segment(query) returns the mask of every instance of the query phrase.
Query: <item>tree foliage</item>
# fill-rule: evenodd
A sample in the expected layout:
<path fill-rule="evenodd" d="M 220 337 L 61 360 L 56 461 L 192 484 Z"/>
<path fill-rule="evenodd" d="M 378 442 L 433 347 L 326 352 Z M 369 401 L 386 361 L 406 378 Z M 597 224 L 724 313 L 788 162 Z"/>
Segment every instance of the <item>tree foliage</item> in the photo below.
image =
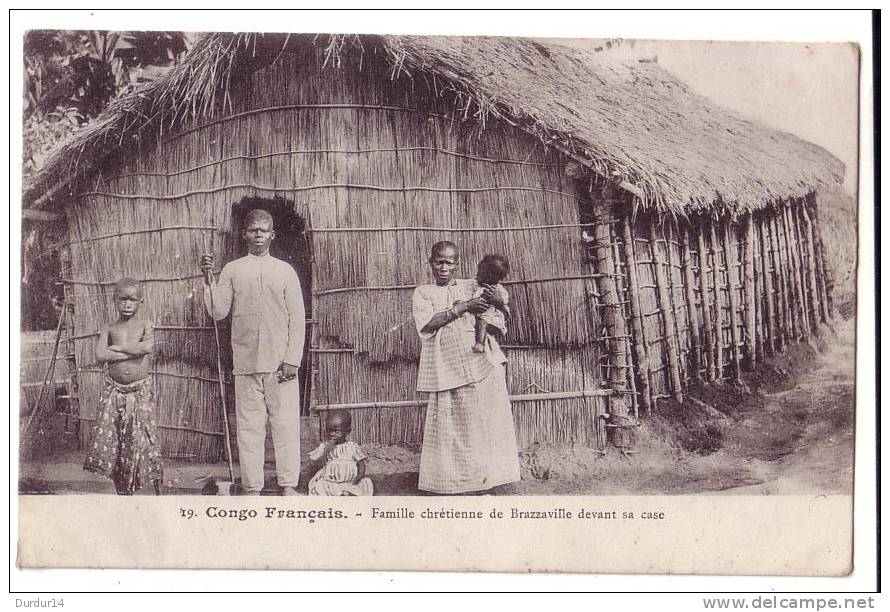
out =
<path fill-rule="evenodd" d="M 187 33 L 34 30 L 26 33 L 24 40 L 23 127 L 23 178 L 38 170 L 55 147 L 102 111 L 111 99 L 131 91 L 141 83 L 153 80 L 182 58 L 192 41 Z M 21 286 L 22 325 L 25 330 L 54 329 L 58 315 L 57 308 L 60 302 L 58 244 L 63 241 L 64 229 L 57 224 L 24 222 L 22 236 L 22 264 Z"/>
<path fill-rule="evenodd" d="M 190 39 L 185 33 L 33 30 L 26 33 L 24 40 L 24 74 L 23 93 L 24 127 L 23 172 L 25 176 L 38 169 L 55 145 L 99 113 L 112 98 L 130 91 L 142 82 L 153 80 L 182 56 L 186 50 Z"/>

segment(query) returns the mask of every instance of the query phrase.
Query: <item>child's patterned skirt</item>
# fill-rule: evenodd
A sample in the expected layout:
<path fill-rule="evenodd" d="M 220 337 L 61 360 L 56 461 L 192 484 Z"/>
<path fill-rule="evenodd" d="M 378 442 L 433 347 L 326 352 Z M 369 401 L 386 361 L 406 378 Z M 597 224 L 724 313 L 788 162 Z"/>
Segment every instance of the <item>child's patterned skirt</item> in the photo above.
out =
<path fill-rule="evenodd" d="M 150 377 L 128 384 L 121 384 L 106 376 L 102 392 L 91 443 L 84 465 L 85 470 L 104 475 L 112 479 L 119 494 L 131 494 L 146 485 L 162 479 L 163 472 L 153 406 L 152 387 Z"/>

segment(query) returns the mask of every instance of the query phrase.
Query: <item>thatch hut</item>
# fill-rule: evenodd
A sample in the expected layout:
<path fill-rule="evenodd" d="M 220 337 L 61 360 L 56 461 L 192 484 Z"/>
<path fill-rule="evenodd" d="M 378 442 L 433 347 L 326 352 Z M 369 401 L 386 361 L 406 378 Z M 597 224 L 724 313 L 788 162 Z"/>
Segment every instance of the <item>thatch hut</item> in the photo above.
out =
<path fill-rule="evenodd" d="M 818 146 L 743 119 L 700 97 L 654 63 L 610 63 L 591 53 L 528 40 L 504 38 L 225 34 L 204 37 L 185 61 L 132 95 L 119 99 L 59 151 L 25 188 L 24 207 L 66 215 L 70 254 L 63 276 L 73 316 L 82 419 L 90 420 L 103 376 L 95 364 L 92 345 L 100 322 L 112 316 L 111 287 L 123 274 L 144 280 L 147 314 L 157 323 L 156 385 L 165 453 L 205 460 L 221 454 L 221 426 L 212 327 L 203 310 L 197 256 L 208 247 L 220 262 L 238 255 L 237 220 L 247 207 L 266 204 L 277 217 L 279 255 L 293 261 L 303 277 L 311 319 L 304 382 L 308 412 L 345 404 L 353 411 L 358 442 L 418 442 L 422 433 L 423 398 L 413 390 L 419 344 L 409 318 L 412 287 L 429 280 L 425 261 L 430 244 L 445 237 L 458 243 L 463 253 L 461 274 L 468 277 L 483 253 L 503 253 L 513 264 L 509 288 L 514 315 L 506 348 L 517 432 L 522 444 L 542 440 L 603 446 L 610 425 L 617 445 L 627 443 L 621 433 L 665 397 L 680 400 L 690 381 L 730 379 L 787 343 L 808 336 L 830 317 L 830 287 L 813 193 L 841 183 L 844 165 Z"/>

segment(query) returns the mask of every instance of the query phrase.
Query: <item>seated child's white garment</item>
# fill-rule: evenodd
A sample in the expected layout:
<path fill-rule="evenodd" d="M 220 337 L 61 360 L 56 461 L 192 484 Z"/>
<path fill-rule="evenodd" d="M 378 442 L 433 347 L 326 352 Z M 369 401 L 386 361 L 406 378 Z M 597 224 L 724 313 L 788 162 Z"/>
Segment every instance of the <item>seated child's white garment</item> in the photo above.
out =
<path fill-rule="evenodd" d="M 358 481 L 358 462 L 368 458 L 358 444 L 352 441 L 346 441 L 335 446 L 328 451 L 324 466 L 311 478 L 308 489 L 310 495 L 342 496 L 346 495 L 361 496 L 373 496 L 373 483 L 367 476 Z M 321 444 L 308 454 L 311 461 L 319 461 L 325 456 L 326 444 Z"/>

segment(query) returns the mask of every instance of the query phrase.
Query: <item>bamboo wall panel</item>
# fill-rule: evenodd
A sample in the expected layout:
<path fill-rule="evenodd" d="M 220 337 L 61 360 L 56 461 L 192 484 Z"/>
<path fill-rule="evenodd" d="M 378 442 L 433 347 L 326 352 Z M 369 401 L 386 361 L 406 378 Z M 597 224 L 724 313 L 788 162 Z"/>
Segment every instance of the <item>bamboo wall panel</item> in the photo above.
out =
<path fill-rule="evenodd" d="M 676 222 L 669 220 L 663 223 L 662 228 L 664 232 L 666 262 L 669 274 L 668 279 L 670 300 L 676 327 L 676 340 L 678 348 L 678 363 L 682 379 L 685 385 L 692 377 L 692 366 L 690 355 L 692 349 L 690 307 L 687 297 L 686 288 L 686 281 L 682 261 L 682 251 Z"/>
<path fill-rule="evenodd" d="M 635 264 L 639 281 L 639 294 L 640 312 L 643 329 L 643 334 L 646 339 L 649 364 L 651 393 L 656 406 L 658 398 L 670 396 L 670 386 L 665 337 L 665 330 L 658 301 L 657 285 L 655 275 L 655 262 L 648 236 L 650 219 L 641 217 L 632 224 L 636 260 Z"/>

